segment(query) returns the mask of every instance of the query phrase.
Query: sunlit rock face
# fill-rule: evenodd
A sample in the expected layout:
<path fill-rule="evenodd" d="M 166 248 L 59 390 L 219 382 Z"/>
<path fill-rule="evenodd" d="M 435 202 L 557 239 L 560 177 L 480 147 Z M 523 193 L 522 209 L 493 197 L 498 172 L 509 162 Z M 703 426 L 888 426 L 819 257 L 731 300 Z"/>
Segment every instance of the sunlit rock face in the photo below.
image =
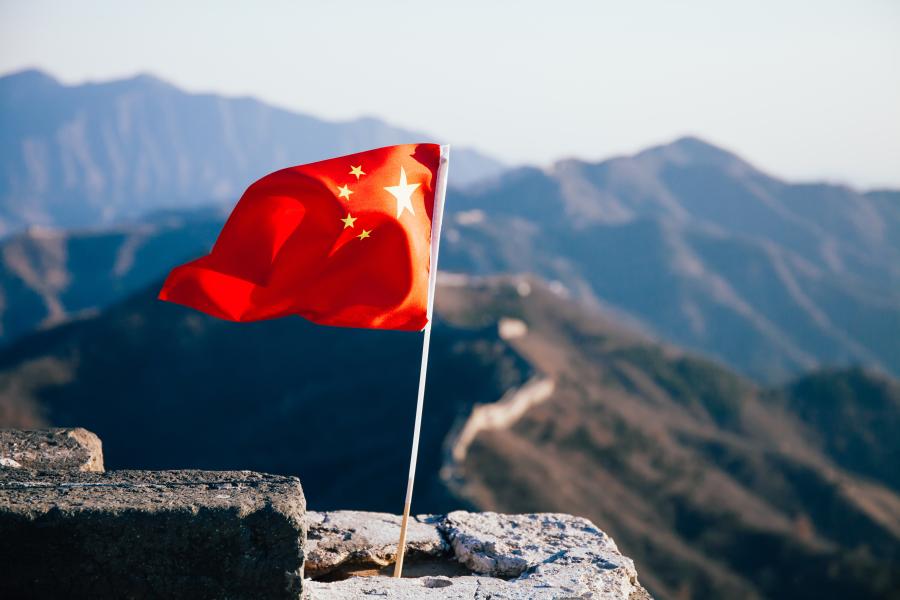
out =
<path fill-rule="evenodd" d="M 457 511 L 444 515 L 417 516 L 411 524 L 409 549 L 402 579 L 391 578 L 399 528 L 400 517 L 378 513 L 338 511 L 308 514 L 309 533 L 307 575 L 313 579 L 304 583 L 312 598 L 332 599 L 365 598 L 373 595 L 395 598 L 477 598 L 544 599 L 567 597 L 634 600 L 650 597 L 640 584 L 632 561 L 621 554 L 612 539 L 586 519 L 563 514 L 531 514 L 511 515 Z"/>

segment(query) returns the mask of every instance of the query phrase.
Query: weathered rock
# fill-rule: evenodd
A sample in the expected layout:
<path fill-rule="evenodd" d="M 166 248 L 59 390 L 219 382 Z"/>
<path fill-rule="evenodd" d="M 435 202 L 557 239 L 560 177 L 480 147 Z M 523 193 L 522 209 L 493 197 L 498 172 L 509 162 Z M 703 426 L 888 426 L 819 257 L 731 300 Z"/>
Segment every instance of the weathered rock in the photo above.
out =
<path fill-rule="evenodd" d="M 418 518 L 419 526 L 434 525 L 450 546 L 450 553 L 441 555 L 445 561 L 464 564 L 472 573 L 453 577 L 434 575 L 397 580 L 386 576 L 354 577 L 332 582 L 307 581 L 310 597 L 316 600 L 368 598 L 379 596 L 400 599 L 430 598 L 501 599 L 532 599 L 591 598 L 595 600 L 645 600 L 651 598 L 638 581 L 632 561 L 620 553 L 612 539 L 585 519 L 559 514 L 504 515 L 492 513 L 472 513 L 457 511 L 444 517 Z M 336 527 L 329 535 L 338 541 L 342 535 Z M 367 513 L 354 513 L 354 519 L 364 519 Z"/>
<path fill-rule="evenodd" d="M 353 511 L 335 511 L 331 512 L 311 512 L 307 514 L 308 531 L 306 574 L 310 577 L 319 577 L 339 567 L 356 564 L 363 564 L 377 567 L 391 564 L 396 556 L 401 517 L 393 514 Z M 434 524 L 412 517 L 409 522 L 407 533 L 407 556 L 412 560 L 424 556 L 440 556 L 448 554 L 449 548 Z"/>
<path fill-rule="evenodd" d="M 21 468 L 42 471 L 70 471 L 103 472 L 104 468 L 101 441 L 95 434 L 82 428 L 52 428 L 35 430 L 0 429 L 0 468 Z"/>
<path fill-rule="evenodd" d="M 247 472 L 163 471 L 122 471 L 106 473 L 36 473 L 17 469 L 5 469 L 0 474 L 0 558 L 4 574 L 0 579 L 0 597 L 181 598 L 300 598 L 302 590 L 305 529 L 305 501 L 298 479 Z"/>
<path fill-rule="evenodd" d="M 618 558 L 623 558 L 612 539 L 586 519 L 564 514 L 543 513 L 539 514 L 505 515 L 489 512 L 474 513 L 462 511 L 449 513 L 438 525 L 449 540 L 456 558 L 477 573 L 506 578 L 519 576 L 526 570 L 572 549 L 590 550 L 598 555 L 608 556 L 614 561 Z"/>
<path fill-rule="evenodd" d="M 328 583 L 313 581 L 306 581 L 310 600 L 372 600 L 376 598 L 388 598 L 392 600 L 428 600 L 432 599 L 451 600 L 471 600 L 475 598 L 481 578 L 472 576 L 456 577 L 429 577 L 396 579 L 385 576 L 376 577 L 355 577 L 340 581 Z"/>

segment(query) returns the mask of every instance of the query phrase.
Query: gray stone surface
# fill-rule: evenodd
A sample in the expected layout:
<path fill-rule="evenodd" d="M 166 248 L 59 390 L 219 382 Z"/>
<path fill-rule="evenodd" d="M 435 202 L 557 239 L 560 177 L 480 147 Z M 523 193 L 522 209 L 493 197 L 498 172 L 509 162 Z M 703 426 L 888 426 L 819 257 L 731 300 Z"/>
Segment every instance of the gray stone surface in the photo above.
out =
<path fill-rule="evenodd" d="M 543 513 L 539 514 L 505 515 L 489 512 L 472 513 L 463 511 L 449 513 L 438 525 L 449 540 L 456 558 L 475 572 L 500 577 L 517 577 L 531 567 L 545 563 L 552 558 L 574 549 L 589 550 L 599 556 L 607 557 L 614 562 L 623 558 L 612 539 L 586 519 L 564 514 Z"/>
<path fill-rule="evenodd" d="M 307 581 L 310 600 L 374 600 L 380 598 L 388 598 L 392 600 L 429 600 L 433 599 L 452 600 L 471 600 L 476 599 L 482 578 L 472 576 L 454 577 L 430 577 L 395 579 L 385 576 L 357 577 L 330 583 Z"/>
<path fill-rule="evenodd" d="M 391 598 L 399 599 L 456 598 L 471 600 L 590 598 L 597 600 L 645 600 L 651 598 L 640 584 L 632 561 L 620 553 L 612 539 L 586 519 L 560 514 L 507 515 L 457 511 L 443 517 L 421 517 L 417 519 L 418 535 L 429 538 L 424 529 L 431 525 L 449 546 L 449 551 L 432 544 L 432 557 L 467 567 L 470 573 L 450 577 L 436 574 L 397 580 L 387 576 L 350 577 L 339 581 L 306 581 L 312 600 Z M 369 513 L 344 513 L 342 522 L 356 531 L 371 527 L 358 521 L 368 519 Z M 338 526 L 328 533 L 338 554 L 349 555 L 338 550 L 342 536 Z M 362 552 L 351 534 L 345 537 L 357 553 Z"/>
<path fill-rule="evenodd" d="M 35 430 L 0 429 L 0 469 L 21 468 L 42 471 L 73 471 L 100 472 L 104 470 L 101 440 L 93 433 L 82 428 L 52 428 Z"/>
<path fill-rule="evenodd" d="M 377 567 L 391 564 L 395 560 L 401 520 L 400 516 L 384 513 L 349 511 L 311 512 L 307 514 L 308 532 L 306 573 L 308 577 L 320 577 L 342 566 L 359 564 Z M 421 522 L 417 517 L 410 517 L 407 534 L 407 555 L 412 561 L 422 556 L 440 556 L 448 554 L 449 547 L 434 524 Z"/>
<path fill-rule="evenodd" d="M 298 479 L 247 472 L 163 471 L 122 471 L 106 473 L 40 473 L 19 469 L 4 469 L 0 471 L 0 561 L 0 598 L 36 597 L 143 598 L 300 598 L 302 590 L 305 529 L 305 501 Z"/>

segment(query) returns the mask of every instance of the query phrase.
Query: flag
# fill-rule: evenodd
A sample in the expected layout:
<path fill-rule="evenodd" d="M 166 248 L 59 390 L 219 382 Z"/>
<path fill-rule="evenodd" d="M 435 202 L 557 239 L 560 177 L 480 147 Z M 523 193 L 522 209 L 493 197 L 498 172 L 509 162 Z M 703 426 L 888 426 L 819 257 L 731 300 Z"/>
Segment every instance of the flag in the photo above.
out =
<path fill-rule="evenodd" d="M 436 144 L 412 144 L 387 147 L 276 171 L 256 181 L 243 193 L 209 254 L 172 270 L 158 297 L 230 321 L 253 321 L 295 315 L 326 325 L 385 329 L 420 330 L 426 325 L 432 227 L 441 150 Z"/>

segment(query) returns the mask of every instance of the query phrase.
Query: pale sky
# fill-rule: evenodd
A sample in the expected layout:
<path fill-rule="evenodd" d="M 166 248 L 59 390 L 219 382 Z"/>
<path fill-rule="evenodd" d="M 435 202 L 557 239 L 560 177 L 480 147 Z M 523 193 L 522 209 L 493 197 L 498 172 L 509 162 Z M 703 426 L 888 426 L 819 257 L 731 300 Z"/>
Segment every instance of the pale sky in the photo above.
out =
<path fill-rule="evenodd" d="M 825 179 L 863 187 L 900 186 L 900 0 L 617 1 L 483 1 L 403 2 L 373 1 L 314 2 L 88 1 L 0 0 L 0 74 L 37 66 L 68 83 L 119 78 L 147 71 L 186 89 L 256 97 L 284 107 L 334 120 L 369 115 L 433 134 L 438 140 L 477 147 L 507 162 L 546 165 L 564 156 L 598 160 L 691 134 L 727 147 L 771 173 L 794 180 Z"/>

